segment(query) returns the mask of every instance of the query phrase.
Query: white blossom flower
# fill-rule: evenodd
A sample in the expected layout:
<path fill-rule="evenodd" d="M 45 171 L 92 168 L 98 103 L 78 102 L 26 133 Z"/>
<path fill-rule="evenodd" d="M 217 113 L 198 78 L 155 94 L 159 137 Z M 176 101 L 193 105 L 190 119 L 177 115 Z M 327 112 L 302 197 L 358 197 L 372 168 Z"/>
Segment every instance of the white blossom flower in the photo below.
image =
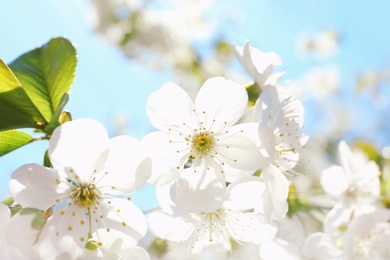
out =
<path fill-rule="evenodd" d="M 217 246 L 224 252 L 232 250 L 230 239 L 242 243 L 248 243 L 259 244 L 272 239 L 277 231 L 277 228 L 272 224 L 266 221 L 262 214 L 254 211 L 258 205 L 265 188 L 264 184 L 256 177 L 249 176 L 241 179 L 229 185 L 225 190 L 224 187 L 218 187 L 218 180 L 214 183 L 210 181 L 208 186 L 201 189 L 177 192 L 171 192 L 168 195 L 176 207 L 182 207 L 185 202 L 188 213 L 176 217 L 169 214 L 158 212 L 153 213 L 149 218 L 149 222 L 152 230 L 160 237 L 171 241 L 178 242 L 186 241 L 189 251 L 196 254 L 201 252 L 206 247 Z M 204 200 L 204 197 L 197 195 L 205 192 L 209 194 L 208 197 L 213 199 Z M 206 173 L 219 178 L 217 174 L 211 169 Z M 203 203 L 209 211 L 204 211 L 198 206 Z M 181 201 L 171 194 L 181 194 Z M 173 186 L 174 188 L 181 189 L 186 189 L 181 185 Z M 225 191 L 221 195 L 220 190 Z M 216 195 L 212 196 L 213 191 Z"/>
<path fill-rule="evenodd" d="M 200 90 L 196 98 L 195 105 L 190 99 L 185 91 L 173 83 L 167 83 L 149 97 L 147 108 L 147 113 L 152 123 L 160 132 L 152 132 L 142 140 L 149 148 L 152 154 L 152 159 L 154 164 L 152 176 L 149 182 L 160 185 L 170 182 L 191 158 L 193 167 L 213 167 L 223 173 L 225 165 L 238 169 L 254 171 L 263 165 L 262 156 L 253 141 L 245 135 L 248 130 L 257 128 L 257 124 L 244 124 L 234 125 L 244 113 L 248 100 L 247 94 L 244 87 L 221 77 L 215 77 L 206 81 Z"/>
<path fill-rule="evenodd" d="M 291 260 L 295 260 L 302 259 L 301 246 L 307 235 L 307 233 L 313 232 L 313 230 L 317 230 L 317 226 L 315 229 L 310 225 L 310 218 L 306 215 L 303 214 L 301 215 L 296 214 L 291 217 L 286 217 L 281 220 L 277 222 L 278 231 L 275 238 L 272 240 L 261 244 L 259 249 L 260 259 L 265 260 L 278 259 Z"/>
<path fill-rule="evenodd" d="M 62 252 L 68 252 L 76 257 L 89 240 L 97 241 L 98 245 L 111 244 L 116 238 L 121 238 L 131 245 L 135 245 L 141 237 L 145 235 L 147 227 L 145 215 L 129 199 L 126 195 L 135 191 L 145 184 L 151 173 L 151 163 L 139 141 L 129 136 L 119 136 L 109 139 L 105 128 L 96 121 L 88 119 L 80 119 L 63 124 L 54 131 L 50 140 L 48 151 L 49 157 L 56 172 L 37 164 L 25 164 L 13 172 L 9 187 L 10 193 L 20 204 L 42 210 L 46 210 L 54 206 L 53 213 L 43 228 L 38 242 L 40 251 L 43 258 L 50 258 Z"/>
<path fill-rule="evenodd" d="M 342 256 L 343 253 L 341 249 L 337 247 L 336 242 L 330 234 L 320 232 L 316 232 L 307 237 L 302 247 L 302 253 L 306 259 L 325 260 L 332 259 L 336 260 L 340 260 L 344 259 Z"/>
<path fill-rule="evenodd" d="M 274 52 L 263 52 L 260 50 L 251 46 L 248 40 L 245 43 L 244 47 L 234 46 L 234 53 L 236 57 L 261 90 L 263 90 L 266 86 L 275 84 L 284 73 L 282 72 L 274 73 L 274 68 L 283 64 L 279 56 Z"/>
<path fill-rule="evenodd" d="M 263 179 L 267 186 L 265 197 L 266 210 L 273 212 L 271 217 L 275 220 L 281 220 L 284 216 L 288 208 L 287 201 L 289 181 L 283 174 L 290 175 L 294 175 L 298 174 L 293 169 L 299 161 L 299 154 L 308 139 L 307 135 L 303 134 L 299 132 L 303 125 L 303 108 L 302 104 L 297 98 L 293 97 L 283 98 L 276 88 L 271 86 L 266 88 L 260 96 L 255 105 L 254 120 L 259 123 L 258 136 L 260 143 L 260 148 L 262 153 L 267 152 L 267 160 L 262 170 L 261 178 Z"/>
<path fill-rule="evenodd" d="M 279 169 L 283 173 L 289 175 L 296 175 L 297 173 L 292 170 L 298 162 L 299 157 L 299 153 L 308 140 L 308 136 L 299 132 L 303 126 L 304 116 L 304 109 L 302 103 L 296 98 L 292 96 L 284 99 L 279 98 L 282 97 L 274 87 L 268 87 L 263 92 L 256 103 L 254 115 L 254 120 L 260 123 L 259 128 L 259 136 L 263 146 L 267 146 L 274 151 L 270 155 L 270 163 L 263 168 L 270 167 Z"/>
<path fill-rule="evenodd" d="M 321 177 L 321 184 L 325 192 L 337 202 L 332 210 L 328 213 L 324 224 L 329 233 L 331 229 L 337 230 L 342 225 L 346 226 L 353 217 L 365 213 L 373 212 L 376 208 L 375 204 L 378 200 L 380 195 L 380 182 L 379 177 L 380 173 L 377 164 L 373 161 L 369 161 L 365 158 L 360 157 L 353 153 L 345 142 L 341 141 L 338 146 L 338 157 L 340 165 L 334 165 L 323 171 Z"/>
<path fill-rule="evenodd" d="M 33 246 L 33 244 L 39 235 L 40 229 L 32 224 L 35 214 L 16 214 L 11 219 L 11 213 L 8 207 L 0 202 L 0 259 L 18 259 L 22 260 L 35 259 L 39 257 Z"/>
<path fill-rule="evenodd" d="M 387 209 L 380 209 L 371 213 L 358 216 L 352 220 L 346 232 L 343 236 L 343 251 L 345 259 L 363 260 L 366 259 L 375 259 L 382 260 L 389 259 L 390 255 L 390 249 L 388 243 L 390 236 L 390 211 Z"/>
<path fill-rule="evenodd" d="M 303 33 L 298 36 L 297 40 L 297 44 L 298 50 L 302 55 L 312 57 L 316 59 L 321 60 L 335 56 L 339 51 L 339 46 L 341 37 L 339 33 L 332 29 L 326 29 L 321 31 L 314 34 Z"/>

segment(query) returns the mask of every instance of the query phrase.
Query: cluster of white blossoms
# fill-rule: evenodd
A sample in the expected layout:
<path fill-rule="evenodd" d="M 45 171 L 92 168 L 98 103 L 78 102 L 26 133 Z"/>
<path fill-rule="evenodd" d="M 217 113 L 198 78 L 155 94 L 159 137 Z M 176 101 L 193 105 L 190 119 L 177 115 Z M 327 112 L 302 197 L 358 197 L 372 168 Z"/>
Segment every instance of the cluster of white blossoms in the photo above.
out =
<path fill-rule="evenodd" d="M 380 203 L 381 193 L 380 173 L 378 165 L 374 161 L 370 161 L 359 151 L 353 152 L 345 142 L 341 141 L 338 146 L 338 160 L 340 165 L 334 165 L 323 171 L 321 177 L 321 184 L 324 190 L 335 202 L 332 208 L 325 216 L 323 226 L 323 231 L 314 233 L 305 239 L 302 248 L 302 252 L 305 257 L 311 259 L 389 259 L 390 255 L 390 249 L 386 242 L 390 237 L 390 211 Z"/>
<path fill-rule="evenodd" d="M 300 133 L 303 123 L 303 106 L 297 98 L 284 95 L 282 87 L 275 86 L 282 73 L 273 73 L 273 67 L 281 64 L 280 58 L 274 53 L 266 53 L 251 47 L 247 41 L 244 47 L 235 46 L 237 58 L 253 78 L 261 94 L 256 103 L 251 121 L 243 123 L 238 122 L 247 110 L 248 104 L 248 95 L 244 86 L 221 77 L 211 78 L 204 83 L 193 102 L 182 88 L 172 83 L 166 84 L 150 96 L 147 106 L 147 113 L 152 123 L 159 131 L 150 133 L 141 141 L 153 150 L 151 155 L 153 167 L 149 182 L 156 185 L 161 211 L 152 213 L 148 218 L 152 232 L 157 236 L 172 242 L 176 246 L 185 244 L 187 254 L 213 254 L 216 258 L 215 251 L 220 257 L 229 255 L 237 244 L 249 244 L 258 246 L 275 238 L 279 223 L 285 217 L 288 207 L 287 201 L 289 182 L 286 176 L 292 176 L 297 174 L 293 169 L 299 161 L 299 154 L 308 139 L 306 135 Z"/>
<path fill-rule="evenodd" d="M 301 222 L 296 221 L 305 215 L 293 215 L 294 178 L 301 173 L 294 169 L 299 164 L 302 151 L 308 140 L 308 135 L 300 133 L 304 122 L 304 109 L 302 103 L 288 92 L 279 81 L 283 73 L 273 70 L 282 63 L 277 53 L 260 51 L 246 42 L 243 47 L 234 46 L 235 56 L 255 82 L 248 87 L 255 87 L 260 94 L 250 110 L 247 87 L 222 77 L 213 77 L 204 82 L 194 101 L 182 88 L 173 83 L 165 84 L 150 96 L 147 103 L 147 114 L 156 131 L 148 134 L 141 140 L 125 135 L 109 138 L 105 128 L 97 120 L 79 119 L 61 124 L 51 135 L 47 152 L 50 168 L 37 164 L 26 164 L 13 171 L 9 185 L 9 192 L 15 203 L 9 207 L 0 203 L 0 259 L 149 259 L 154 257 L 147 242 L 148 236 L 163 242 L 161 259 L 247 259 L 248 255 L 256 259 L 389 259 L 390 250 L 386 243 L 390 237 L 390 212 L 381 205 L 380 171 L 378 165 L 361 154 L 354 153 L 343 140 L 338 145 L 339 165 L 334 165 L 323 171 L 319 182 L 323 190 L 334 202 L 329 210 L 324 211 L 322 230 L 305 233 Z M 155 185 L 159 208 L 145 215 L 131 200 L 131 195 L 147 183 Z M 311 205 L 300 204 L 302 213 Z"/>

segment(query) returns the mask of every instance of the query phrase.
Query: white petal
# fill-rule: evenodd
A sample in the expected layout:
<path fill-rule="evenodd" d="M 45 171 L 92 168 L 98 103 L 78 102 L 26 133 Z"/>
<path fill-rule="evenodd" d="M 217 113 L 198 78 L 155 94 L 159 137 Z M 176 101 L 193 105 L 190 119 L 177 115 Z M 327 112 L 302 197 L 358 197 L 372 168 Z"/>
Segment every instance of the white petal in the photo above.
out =
<path fill-rule="evenodd" d="M 122 259 L 143 260 L 149 260 L 150 258 L 149 254 L 148 254 L 144 248 L 138 246 L 134 246 L 123 248 L 122 245 L 124 241 L 121 239 L 117 239 L 109 248 L 103 247 L 100 248 L 103 254 L 103 259 Z M 91 260 L 93 259 L 95 258 L 91 258 Z"/>
<path fill-rule="evenodd" d="M 189 212 L 195 213 L 196 212 L 213 212 L 220 208 L 221 208 L 223 200 L 225 195 L 226 183 L 224 175 L 219 172 L 215 172 L 213 168 L 206 169 L 203 171 L 191 168 L 183 170 L 177 183 L 176 195 L 179 205 Z"/>
<path fill-rule="evenodd" d="M 278 106 L 275 111 L 274 120 L 274 126 L 276 126 L 284 124 L 286 120 L 288 121 L 292 121 L 298 124 L 298 128 L 302 128 L 304 119 L 304 108 L 300 100 L 299 100 L 295 97 L 288 97 L 278 104 Z"/>
<path fill-rule="evenodd" d="M 321 175 L 321 185 L 326 193 L 330 195 L 333 198 L 337 200 L 341 199 L 342 195 L 347 191 L 349 184 L 348 180 L 343 168 L 339 166 L 334 165 L 324 170 Z"/>
<path fill-rule="evenodd" d="M 267 124 L 270 118 L 270 113 L 271 105 L 270 107 L 271 102 L 270 99 L 271 97 L 268 91 L 262 93 L 257 100 L 255 104 L 253 117 L 255 122 L 257 122 Z"/>
<path fill-rule="evenodd" d="M 251 176 L 254 174 L 254 171 L 246 171 L 237 169 L 232 167 L 228 165 L 223 165 L 224 173 L 226 180 L 226 182 L 231 183 L 236 181 L 244 177 Z"/>
<path fill-rule="evenodd" d="M 89 225 L 84 212 L 84 208 L 72 205 L 74 206 L 67 206 L 56 209 L 48 220 L 43 228 L 38 240 L 37 247 L 40 254 L 43 259 L 54 259 L 59 255 L 66 252 L 69 253 L 70 257 L 74 259 L 81 254 L 82 250 L 87 242 L 89 230 Z"/>
<path fill-rule="evenodd" d="M 289 189 L 289 182 L 285 176 L 277 169 L 273 167 L 268 167 L 263 170 L 260 177 L 264 182 L 266 186 L 265 192 L 263 198 L 263 209 L 266 217 L 270 216 L 270 219 L 277 221 L 281 221 L 287 212 L 288 210 L 288 205 L 287 200 Z"/>
<path fill-rule="evenodd" d="M 8 207 L 0 202 L 0 259 L 18 259 L 22 260 L 37 259 L 38 256 L 34 249 L 32 245 L 35 241 L 39 232 L 38 230 L 31 232 L 31 222 L 26 222 L 24 217 L 22 221 L 21 220 L 18 213 L 10 219 L 11 213 Z"/>
<path fill-rule="evenodd" d="M 106 147 L 108 140 L 108 136 L 105 127 L 97 121 L 90 119 L 80 119 L 68 122 L 60 126 L 54 131 L 50 140 L 48 151 L 50 159 L 55 169 L 59 171 L 66 168 L 72 168 L 78 176 L 82 182 L 89 182 L 91 175 L 94 171 L 94 167 L 97 159 L 100 154 Z M 74 176 L 68 176 L 72 178 Z"/>
<path fill-rule="evenodd" d="M 6 231 L 9 222 L 11 213 L 8 207 L 2 203 L 0 203 L 0 242 L 3 238 L 2 237 L 5 233 L 5 229 Z"/>
<path fill-rule="evenodd" d="M 305 257 L 309 259 L 324 259 L 322 260 L 331 259 L 341 259 L 342 252 L 338 249 L 333 241 L 331 236 L 329 234 L 317 232 L 312 234 L 308 237 L 306 239 L 304 243 L 302 248 L 302 252 Z"/>
<path fill-rule="evenodd" d="M 276 152 L 275 147 L 276 143 L 275 142 L 275 137 L 273 131 L 268 125 L 264 123 L 260 123 L 258 129 L 259 144 L 258 145 L 260 152 L 262 156 L 262 163 L 260 169 L 269 165 L 274 161 Z"/>
<path fill-rule="evenodd" d="M 278 79 L 282 75 L 279 73 L 274 76 L 272 75 L 274 67 L 281 65 L 281 59 L 277 54 L 273 52 L 269 52 L 265 53 L 260 50 L 250 46 L 249 41 L 246 41 L 244 47 L 235 46 L 234 53 L 236 57 L 247 71 L 261 88 L 263 89 L 265 85 L 272 83 Z"/>
<path fill-rule="evenodd" d="M 202 121 L 207 131 L 212 131 L 216 133 L 233 125 L 241 118 L 244 113 L 247 106 L 248 100 L 247 92 L 243 86 L 221 77 L 215 77 L 207 80 L 200 89 L 196 98 L 195 107 L 201 123 Z"/>
<path fill-rule="evenodd" d="M 230 184 L 226 191 L 226 195 L 224 203 L 223 202 L 223 207 L 232 210 L 248 210 L 255 209 L 260 204 L 261 198 L 264 192 L 265 188 L 265 184 L 257 177 L 253 176 L 248 176 L 250 177 L 245 177 L 240 179 L 236 182 Z"/>
<path fill-rule="evenodd" d="M 301 251 L 299 247 L 292 242 L 291 242 L 277 238 L 274 239 L 274 240 L 264 243 L 260 245 L 260 256 L 262 260 L 272 260 L 276 259 L 291 260 L 301 260 L 302 258 Z"/>
<path fill-rule="evenodd" d="M 255 171 L 261 167 L 263 163 L 262 161 L 263 157 L 259 150 L 259 149 L 251 139 L 246 137 L 239 134 L 233 135 L 220 137 L 215 146 L 215 150 L 218 154 L 217 156 L 220 161 L 231 166 L 231 167 L 243 170 L 251 170 Z"/>
<path fill-rule="evenodd" d="M 215 247 L 220 249 L 220 253 L 227 251 L 231 251 L 230 235 L 227 229 L 225 218 L 226 214 L 221 211 L 209 214 L 198 214 L 197 217 L 199 219 L 194 232 L 190 240 L 189 248 L 193 254 L 197 254 L 203 251 L 205 247 Z"/>
<path fill-rule="evenodd" d="M 165 239 L 176 242 L 181 242 L 187 240 L 193 233 L 195 229 L 197 222 L 192 218 L 188 216 L 177 217 L 173 217 L 163 213 L 159 212 L 154 212 L 148 217 L 148 221 L 150 225 L 151 230 L 159 237 Z"/>
<path fill-rule="evenodd" d="M 176 136 L 174 136 L 160 132 L 152 132 L 145 136 L 141 141 L 148 151 L 151 157 L 152 161 L 152 174 L 148 182 L 148 183 L 156 185 L 163 185 L 168 183 L 174 179 L 177 175 L 183 168 L 184 164 L 188 161 L 190 154 L 190 147 L 186 146 L 185 140 L 181 141 L 176 139 L 171 138 Z"/>
<path fill-rule="evenodd" d="M 338 152 L 337 150 L 338 159 L 340 164 L 343 168 L 348 178 L 351 178 L 352 173 L 354 170 L 354 165 L 355 159 L 350 148 L 345 141 L 341 141 L 338 146 Z"/>
<path fill-rule="evenodd" d="M 35 212 L 31 212 L 31 214 L 24 214 L 29 210 L 23 209 L 13 216 L 9 222 L 8 227 L 6 234 L 6 239 L 8 243 L 14 247 L 19 248 L 28 247 L 32 247 L 39 235 L 41 230 L 37 227 L 33 226 L 33 221 L 35 217 L 36 219 L 37 214 L 41 215 L 43 220 L 43 217 L 40 211 L 36 210 Z"/>
<path fill-rule="evenodd" d="M 178 216 L 184 214 L 185 212 L 183 208 L 179 206 L 176 195 L 176 187 L 177 189 L 176 181 L 171 181 L 170 183 L 156 187 L 156 196 L 159 204 L 161 208 L 164 212 L 169 214 L 173 216 Z"/>
<path fill-rule="evenodd" d="M 24 206 L 36 208 L 42 210 L 46 210 L 54 204 L 59 202 L 58 199 L 71 192 L 68 186 L 63 183 L 60 183 L 60 178 L 58 174 L 38 164 L 27 164 L 20 167 L 13 172 L 9 186 L 9 191 L 14 199 Z"/>
<path fill-rule="evenodd" d="M 342 203 L 338 203 L 329 211 L 324 220 L 323 225 L 324 231 L 332 235 L 339 235 L 340 233 L 340 227 L 346 227 L 351 220 L 352 217 L 354 213 L 354 208 L 352 207 L 347 207 L 343 204 Z"/>
<path fill-rule="evenodd" d="M 248 242 L 258 244 L 260 244 L 273 239 L 276 235 L 277 229 L 276 227 L 263 221 L 259 215 L 255 213 L 251 212 L 246 213 L 240 212 L 230 212 L 226 217 L 226 228 L 234 240 L 242 242 Z"/>
<path fill-rule="evenodd" d="M 187 132 L 187 127 L 192 130 L 197 129 L 196 116 L 193 104 L 187 93 L 180 87 L 173 83 L 166 83 L 158 90 L 149 96 L 147 103 L 147 114 L 153 125 L 153 126 L 162 131 L 166 131 L 170 128 Z"/>
<path fill-rule="evenodd" d="M 359 169 L 359 171 L 355 173 L 355 176 L 356 186 L 359 192 L 362 193 L 362 198 L 363 196 L 365 197 L 372 200 L 372 202 L 377 199 L 380 195 L 380 178 L 379 180 L 380 172 L 378 166 L 374 161 L 369 161 L 369 162 Z"/>
<path fill-rule="evenodd" d="M 142 211 L 129 200 L 122 198 L 112 198 L 103 200 L 95 214 L 92 214 L 91 219 L 93 230 L 96 230 L 97 240 L 105 245 L 113 243 L 116 238 L 121 238 L 128 243 L 134 245 L 143 237 L 145 236 L 147 229 L 146 219 Z"/>
<path fill-rule="evenodd" d="M 108 155 L 103 160 L 104 165 L 102 170 L 96 177 L 97 187 L 106 186 L 110 191 L 103 190 L 105 192 L 113 194 L 119 191 L 122 192 L 130 193 L 135 191 L 142 187 L 150 177 L 152 169 L 151 161 L 141 143 L 135 138 L 128 136 L 118 136 L 109 140 Z"/>

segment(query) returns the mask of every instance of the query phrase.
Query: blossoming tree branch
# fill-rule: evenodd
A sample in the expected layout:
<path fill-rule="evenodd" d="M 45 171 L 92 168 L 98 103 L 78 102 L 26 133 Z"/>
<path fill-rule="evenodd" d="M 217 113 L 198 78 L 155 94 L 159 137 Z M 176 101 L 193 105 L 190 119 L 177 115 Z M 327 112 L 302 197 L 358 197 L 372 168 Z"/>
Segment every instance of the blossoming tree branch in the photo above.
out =
<path fill-rule="evenodd" d="M 77 55 L 74 47 L 69 40 L 59 37 L 17 58 L 8 65 L 0 60 L 0 150 L 2 156 L 32 142 L 43 140 L 49 140 L 48 148 L 42 155 L 42 164 L 31 163 L 22 165 L 10 174 L 9 195 L 0 205 L 0 259 L 206 259 L 245 259 L 249 255 L 255 259 L 365 259 L 370 255 L 385 260 L 390 254 L 390 250 L 386 243 L 390 235 L 390 212 L 385 208 L 383 187 L 386 182 L 377 163 L 352 150 L 344 140 L 339 143 L 337 153 L 338 161 L 321 174 L 321 188 L 333 201 L 330 207 L 319 205 L 303 198 L 292 183 L 296 177 L 305 178 L 305 174 L 295 169 L 302 160 L 301 154 L 309 138 L 302 131 L 304 123 L 304 108 L 300 100 L 290 94 L 281 78 L 284 73 L 274 69 L 282 64 L 280 56 L 272 52 L 263 52 L 246 42 L 243 46 L 233 46 L 235 56 L 254 81 L 245 86 L 223 77 L 213 77 L 206 80 L 199 90 L 194 100 L 177 84 L 170 81 L 149 96 L 146 109 L 147 114 L 156 131 L 150 133 L 140 140 L 127 135 L 109 137 L 102 123 L 87 118 L 73 119 L 69 111 L 64 110 L 76 71 Z M 142 212 L 131 200 L 132 195 L 147 183 L 155 185 L 159 208 L 150 212 Z M 297 224 L 304 217 L 321 224 L 316 232 L 306 233 L 303 240 L 297 241 L 290 234 L 303 232 L 302 226 Z"/>

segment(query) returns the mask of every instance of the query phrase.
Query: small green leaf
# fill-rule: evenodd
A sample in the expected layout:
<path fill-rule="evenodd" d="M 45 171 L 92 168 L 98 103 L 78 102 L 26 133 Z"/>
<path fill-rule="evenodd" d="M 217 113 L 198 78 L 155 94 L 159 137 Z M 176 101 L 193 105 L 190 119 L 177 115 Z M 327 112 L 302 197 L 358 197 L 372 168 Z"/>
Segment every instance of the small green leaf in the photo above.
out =
<path fill-rule="evenodd" d="M 0 156 L 2 156 L 16 149 L 29 143 L 34 141 L 34 138 L 28 134 L 24 132 L 16 130 L 7 130 L 9 131 L 4 131 L 0 132 Z"/>
<path fill-rule="evenodd" d="M 55 110 L 49 123 L 45 128 L 45 132 L 51 134 L 54 130 L 54 129 L 60 125 L 60 120 L 61 113 L 65 106 L 69 100 L 69 96 L 68 93 L 64 93 L 64 94 L 61 100 L 60 99 L 60 103 L 56 110 Z"/>
<path fill-rule="evenodd" d="M 20 210 L 19 213 L 21 215 L 35 214 L 40 213 L 40 210 L 39 210 L 35 208 L 24 208 Z"/>
<path fill-rule="evenodd" d="M 53 114 L 60 105 L 61 99 L 65 93 L 69 92 L 72 83 L 74 79 L 77 60 L 77 55 L 74 46 L 65 38 L 59 37 L 51 40 L 45 45 L 24 54 L 11 63 L 9 66 L 19 80 L 27 94 L 43 116 L 46 122 L 50 122 Z"/>
<path fill-rule="evenodd" d="M 33 229 L 37 230 L 41 230 L 46 222 L 46 221 L 41 212 L 40 212 L 36 214 L 32 221 L 31 226 Z"/>
<path fill-rule="evenodd" d="M 48 150 L 46 150 L 44 157 L 44 164 L 43 164 L 45 167 L 52 168 L 52 164 L 49 157 L 48 152 Z"/>
<path fill-rule="evenodd" d="M 42 228 L 46 222 L 46 221 L 41 211 L 37 209 L 33 208 L 22 208 L 19 212 L 20 215 L 28 215 L 33 214 L 35 215 L 31 223 L 31 227 L 36 230 L 41 230 Z"/>
<path fill-rule="evenodd" d="M 0 130 L 8 130 L 18 128 L 33 128 L 39 126 L 44 120 L 38 109 L 34 105 L 25 91 L 21 86 L 21 84 L 7 65 L 0 59 Z"/>
<path fill-rule="evenodd" d="M 14 203 L 14 199 L 11 197 L 9 197 L 5 199 L 1 202 L 4 204 L 8 206 L 9 207 Z"/>

